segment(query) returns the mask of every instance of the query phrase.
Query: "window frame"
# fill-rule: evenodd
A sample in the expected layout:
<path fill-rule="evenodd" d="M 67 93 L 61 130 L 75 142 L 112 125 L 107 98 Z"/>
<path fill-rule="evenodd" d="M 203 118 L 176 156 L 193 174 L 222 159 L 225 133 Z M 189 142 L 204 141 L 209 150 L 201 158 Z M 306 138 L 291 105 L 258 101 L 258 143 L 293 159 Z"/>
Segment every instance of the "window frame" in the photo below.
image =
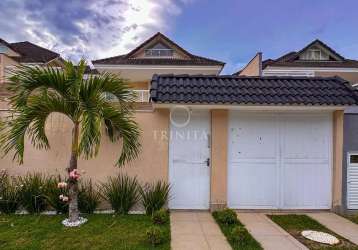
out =
<path fill-rule="evenodd" d="M 145 57 L 150 58 L 169 58 L 173 57 L 174 53 L 174 50 L 172 49 L 145 49 L 144 53 L 145 55 Z M 161 51 L 171 52 L 166 55 L 161 55 Z M 158 55 L 153 55 L 153 51 L 158 51 Z M 150 52 L 150 54 L 146 53 L 149 52 Z"/>
<path fill-rule="evenodd" d="M 350 151 L 352 152 L 347 152 L 347 164 L 353 166 L 358 166 L 358 162 L 356 163 L 352 163 L 351 161 L 351 157 L 352 155 L 356 155 L 358 158 L 358 151 Z"/>

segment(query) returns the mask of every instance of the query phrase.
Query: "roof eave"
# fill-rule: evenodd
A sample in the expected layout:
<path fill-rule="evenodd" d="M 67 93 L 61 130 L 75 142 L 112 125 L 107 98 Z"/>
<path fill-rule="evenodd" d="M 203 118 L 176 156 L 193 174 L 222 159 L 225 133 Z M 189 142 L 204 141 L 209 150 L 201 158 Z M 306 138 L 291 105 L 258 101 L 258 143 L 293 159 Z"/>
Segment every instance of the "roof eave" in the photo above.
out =
<path fill-rule="evenodd" d="M 254 111 L 283 111 L 281 112 L 288 111 L 330 111 L 343 110 L 348 107 L 355 106 L 358 105 L 308 105 L 304 104 L 300 105 L 272 104 L 221 104 L 199 103 L 183 103 L 179 102 L 173 103 L 168 103 L 152 102 L 154 109 L 170 109 L 174 107 L 183 106 L 190 109 L 222 109 L 231 110 Z"/>

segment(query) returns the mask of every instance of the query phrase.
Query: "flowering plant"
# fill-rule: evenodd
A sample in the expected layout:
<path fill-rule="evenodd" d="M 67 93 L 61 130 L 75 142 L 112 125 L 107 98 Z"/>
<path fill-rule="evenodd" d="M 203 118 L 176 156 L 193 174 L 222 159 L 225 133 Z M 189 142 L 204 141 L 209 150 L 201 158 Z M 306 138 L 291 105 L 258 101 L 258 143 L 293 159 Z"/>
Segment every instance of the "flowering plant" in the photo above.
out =
<path fill-rule="evenodd" d="M 62 195 L 62 193 L 59 197 L 59 199 L 63 201 L 63 202 L 67 202 L 69 200 L 68 196 Z"/>
<path fill-rule="evenodd" d="M 81 176 L 78 170 L 76 169 L 72 170 L 69 174 L 69 178 L 72 180 L 73 180 L 77 181 L 80 177 Z"/>
<path fill-rule="evenodd" d="M 59 182 L 58 184 L 58 188 L 62 189 L 67 188 L 67 183 L 65 182 Z"/>

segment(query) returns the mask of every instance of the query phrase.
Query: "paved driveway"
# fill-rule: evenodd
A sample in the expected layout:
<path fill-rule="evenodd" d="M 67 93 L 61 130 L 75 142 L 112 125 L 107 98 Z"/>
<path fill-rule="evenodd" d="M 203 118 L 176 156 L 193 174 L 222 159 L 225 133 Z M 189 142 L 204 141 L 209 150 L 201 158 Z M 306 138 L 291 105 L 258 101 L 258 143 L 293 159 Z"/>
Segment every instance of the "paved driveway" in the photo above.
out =
<path fill-rule="evenodd" d="M 231 248 L 225 237 L 209 212 L 183 212 L 171 211 L 171 249 L 174 250 L 230 250 Z"/>
<path fill-rule="evenodd" d="M 358 225 L 344 218 L 333 213 L 327 212 L 321 212 L 319 213 L 309 213 L 305 214 L 316 220 L 320 223 L 328 228 L 332 231 L 347 239 L 353 243 L 357 245 L 358 245 Z"/>
<path fill-rule="evenodd" d="M 265 214 L 261 213 L 238 213 L 238 217 L 240 221 L 244 224 L 253 237 L 258 241 L 265 250 L 292 250 L 309 249 L 306 247 L 285 231 L 269 219 Z"/>

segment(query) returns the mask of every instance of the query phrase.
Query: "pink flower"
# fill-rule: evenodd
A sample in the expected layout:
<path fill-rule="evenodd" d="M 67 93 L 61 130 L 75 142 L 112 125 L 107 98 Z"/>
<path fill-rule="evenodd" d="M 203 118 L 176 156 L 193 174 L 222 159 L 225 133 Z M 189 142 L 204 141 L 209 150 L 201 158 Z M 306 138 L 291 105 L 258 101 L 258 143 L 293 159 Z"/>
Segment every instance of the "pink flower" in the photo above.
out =
<path fill-rule="evenodd" d="M 66 188 L 67 187 L 67 183 L 65 182 L 59 182 L 58 184 L 58 188 Z"/>
<path fill-rule="evenodd" d="M 80 178 L 80 174 L 77 169 L 72 170 L 69 174 L 69 177 L 74 180 L 78 180 Z"/>

